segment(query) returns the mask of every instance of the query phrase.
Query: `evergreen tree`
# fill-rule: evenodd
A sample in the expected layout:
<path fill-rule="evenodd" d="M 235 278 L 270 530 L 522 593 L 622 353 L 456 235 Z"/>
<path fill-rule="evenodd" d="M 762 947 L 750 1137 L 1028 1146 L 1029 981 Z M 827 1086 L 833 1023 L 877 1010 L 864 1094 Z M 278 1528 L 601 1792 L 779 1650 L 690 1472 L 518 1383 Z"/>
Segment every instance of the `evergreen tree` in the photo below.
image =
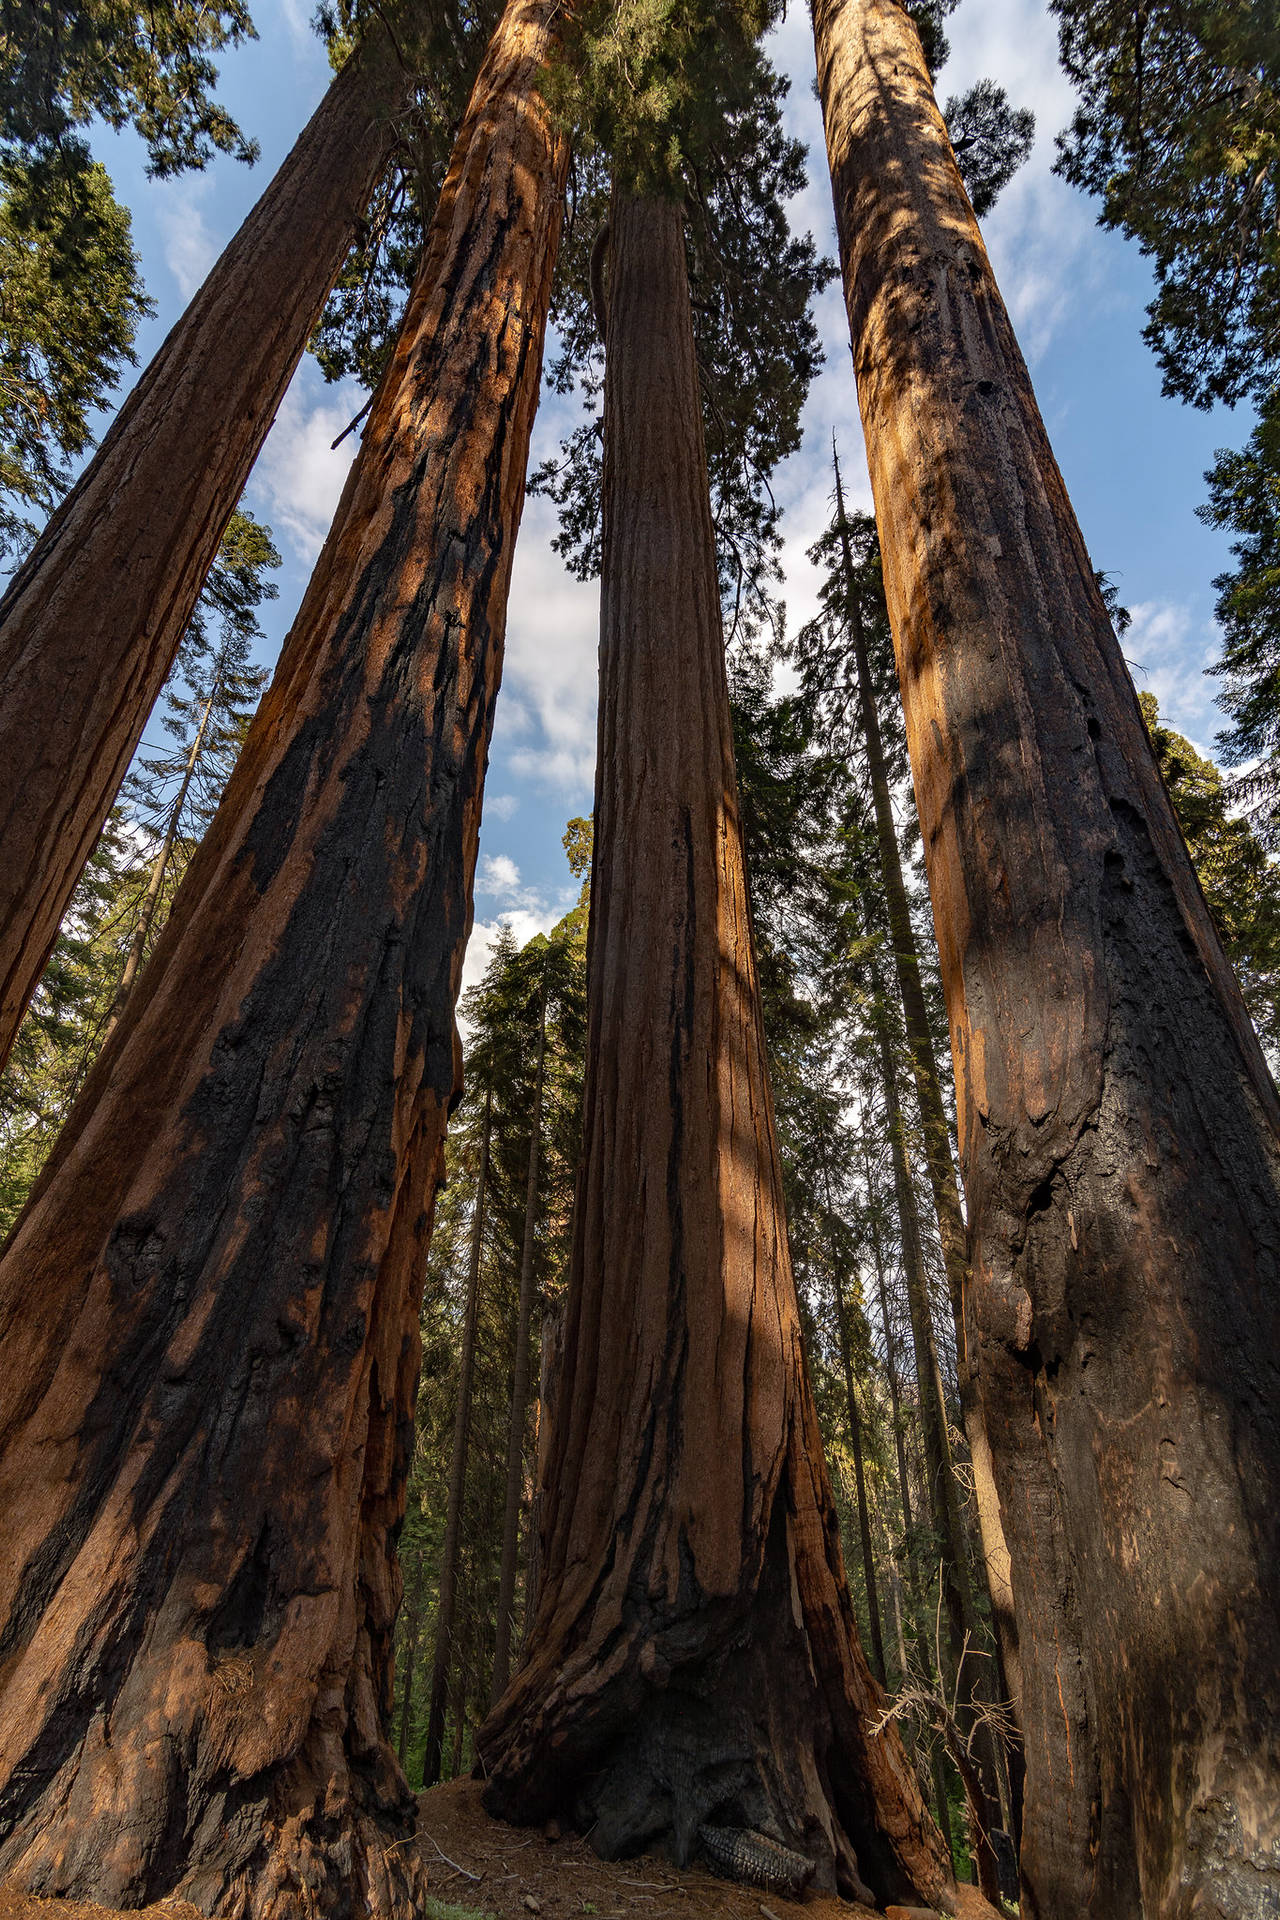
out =
<path fill-rule="evenodd" d="M 279 563 L 268 529 L 237 509 L 180 650 L 161 718 L 173 744 L 169 751 L 140 760 L 83 873 L 0 1083 L 0 1238 L 14 1221 L 77 1094 L 120 1013 L 145 955 L 162 928 L 182 872 L 207 827 L 234 765 L 266 673 L 250 663 L 251 643 L 260 637 L 255 609 L 277 591 L 265 572 Z"/>
<path fill-rule="evenodd" d="M 1166 391 L 1201 405 L 1266 394 L 1280 361 L 1280 35 L 1273 8 L 1216 0 L 1052 0 L 1060 21 L 1061 62 L 1079 91 L 1080 105 L 1060 144 L 1059 169 L 1068 180 L 1102 198 L 1101 223 L 1134 237 L 1153 264 L 1157 288 L 1145 335 L 1161 364 Z"/>
<path fill-rule="evenodd" d="M 132 351 L 137 322 L 151 309 L 142 291 L 128 213 L 115 202 L 105 168 L 88 161 L 73 186 L 61 178 L 39 191 L 32 164 L 17 155 L 0 158 L 0 561 L 18 557 L 37 531 L 30 515 L 47 516 L 69 480 L 67 464 L 90 444 L 92 413 L 104 405 Z M 73 218 L 78 229 L 75 257 L 68 261 L 64 234 Z"/>
<path fill-rule="evenodd" d="M 1226 953 L 1234 968 L 1251 1018 L 1273 1062 L 1280 1056 L 1280 872 L 1247 821 L 1229 814 L 1231 791 L 1215 764 L 1201 757 L 1183 736 L 1160 722 L 1156 697 L 1145 692 L 1138 696 L 1162 775 Z"/>

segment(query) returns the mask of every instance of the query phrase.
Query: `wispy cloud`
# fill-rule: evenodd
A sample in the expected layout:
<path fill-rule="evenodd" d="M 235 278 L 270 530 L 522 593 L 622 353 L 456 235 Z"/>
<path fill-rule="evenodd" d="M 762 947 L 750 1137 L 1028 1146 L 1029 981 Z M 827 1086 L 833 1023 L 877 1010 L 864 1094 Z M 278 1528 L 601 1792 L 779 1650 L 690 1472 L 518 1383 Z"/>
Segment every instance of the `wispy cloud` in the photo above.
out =
<path fill-rule="evenodd" d="M 358 434 L 351 434 L 336 449 L 331 445 L 363 405 L 363 393 L 352 380 L 327 388 L 312 363 L 304 362 L 288 391 L 254 470 L 253 485 L 274 528 L 290 542 L 299 561 L 308 568 L 313 564 L 329 528 L 346 475 L 359 444 Z"/>
<path fill-rule="evenodd" d="M 153 187 L 156 224 L 160 234 L 164 261 L 184 303 L 189 302 L 203 283 L 221 250 L 223 240 L 209 226 L 202 204 L 208 193 L 208 183 L 197 178 L 158 183 Z"/>
<path fill-rule="evenodd" d="M 576 582 L 550 548 L 556 514 L 550 503 L 536 499 L 527 507 L 515 563 L 509 607 L 504 696 L 498 711 L 494 743 L 507 753 L 511 770 L 576 809 L 589 804 L 594 780 L 599 600 L 597 583 Z"/>
<path fill-rule="evenodd" d="M 1154 693 L 1164 722 L 1184 733 L 1201 752 L 1212 757 L 1214 736 L 1224 724 L 1224 716 L 1216 705 L 1218 682 L 1206 672 L 1219 653 L 1219 634 L 1214 622 L 1198 619 L 1190 608 L 1179 603 L 1154 601 L 1131 606 L 1132 624 L 1120 641 L 1138 689 Z"/>

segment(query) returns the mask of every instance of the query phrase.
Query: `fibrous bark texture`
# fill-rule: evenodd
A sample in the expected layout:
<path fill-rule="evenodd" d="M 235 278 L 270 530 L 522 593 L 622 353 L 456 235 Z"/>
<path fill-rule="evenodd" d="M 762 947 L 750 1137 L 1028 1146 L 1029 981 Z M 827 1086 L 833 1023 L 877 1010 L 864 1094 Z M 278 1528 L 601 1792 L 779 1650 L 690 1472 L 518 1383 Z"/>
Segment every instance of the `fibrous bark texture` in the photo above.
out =
<path fill-rule="evenodd" d="M 280 170 L 123 406 L 93 461 L 51 520 L 0 604 L 0 1068 L 42 971 L 69 898 L 116 794 L 168 672 L 226 527 L 396 136 L 396 120 L 408 104 L 412 85 L 379 26 L 345 64 Z"/>
<path fill-rule="evenodd" d="M 1013 1570 L 1027 1772 L 1022 1853 L 1025 1916 L 1245 1920 L 1280 1902 L 1280 1511 L 1273 1497 L 1280 1471 L 1280 1215 L 1276 1097 L 1161 785 L 1142 720 L 937 111 L 914 27 L 896 0 L 816 0 L 815 36 L 854 356 L 952 1034 L 973 1264 L 966 1338 L 977 1371 Z"/>
<path fill-rule="evenodd" d="M 133 1905 L 176 1892 L 210 1913 L 255 1917 L 397 1912 L 414 1891 L 413 1804 L 387 1739 L 400 1526 L 418 1357 L 417 1310 L 445 1119 L 458 1082 L 453 1010 L 467 932 L 482 787 L 563 191 L 565 152 L 536 91 L 559 0 L 511 0 L 475 85 L 399 342 L 331 533 L 218 815 L 185 879 L 169 923 L 0 1263 L 0 1512 L 0 1874 L 24 1889 Z"/>
<path fill-rule="evenodd" d="M 540 1597 L 523 1668 L 479 1736 L 491 1810 L 521 1821 L 567 1810 L 606 1857 L 661 1844 L 682 1861 L 699 1848 L 741 1864 L 775 1859 L 752 1833 L 815 1863 L 815 1884 L 946 1902 L 951 1876 L 896 1733 L 869 1733 L 882 1700 L 860 1650 L 806 1371 L 788 1250 L 747 902 L 680 206 L 670 201 L 621 197 L 613 212 L 606 393 L 600 721 L 589 959 L 589 1028 L 585 1130 L 563 1348 L 548 1457 L 541 1465 L 544 1542 Z"/>

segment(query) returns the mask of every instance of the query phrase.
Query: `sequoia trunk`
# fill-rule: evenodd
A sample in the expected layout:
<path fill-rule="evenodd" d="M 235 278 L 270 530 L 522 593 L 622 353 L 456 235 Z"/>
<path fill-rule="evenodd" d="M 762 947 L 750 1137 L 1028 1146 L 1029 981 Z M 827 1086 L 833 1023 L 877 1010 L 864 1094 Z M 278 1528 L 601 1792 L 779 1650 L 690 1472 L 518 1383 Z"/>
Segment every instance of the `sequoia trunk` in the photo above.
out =
<path fill-rule="evenodd" d="M 280 170 L 129 397 L 89 466 L 51 520 L 0 604 L 0 1068 L 42 971 L 72 892 L 97 838 L 170 668 L 227 524 L 396 137 L 396 117 L 409 104 L 412 82 L 379 25 L 345 64 Z"/>
<path fill-rule="evenodd" d="M 1280 1689 L 1280 1390 L 1280 1107 L 1166 798 L 1133 692 L 938 114 L 914 25 L 895 0 L 815 0 L 815 35 L 854 357 L 952 1035 L 973 1268 L 967 1325 L 1012 1563 L 1027 1770 L 1022 1852 L 1025 1916 L 1241 1920 L 1280 1898 L 1280 1755 L 1273 1716 Z"/>
<path fill-rule="evenodd" d="M 543 1485 L 544 1545 L 540 1600 L 523 1669 L 479 1736 L 492 1810 L 526 1822 L 567 1810 L 606 1857 L 661 1844 L 683 1862 L 699 1846 L 733 1871 L 785 1892 L 813 1862 L 817 1884 L 946 1902 L 950 1871 L 896 1732 L 870 1733 L 882 1700 L 860 1650 L 806 1370 L 788 1250 L 747 903 L 681 211 L 673 200 L 614 197 L 606 391 L 600 719 L 588 969 L 589 1027 L 584 1141 L 559 1384 Z"/>
<path fill-rule="evenodd" d="M 418 1303 L 446 1116 L 458 1083 L 453 1010 L 466 942 L 482 788 L 560 213 L 567 150 L 536 93 L 560 0 L 511 0 L 476 82 L 395 353 L 315 574 L 216 818 L 189 869 L 167 926 L 0 1262 L 0 1511 L 0 1876 L 21 1889 L 136 1905 L 170 1894 L 240 1917 L 396 1912 L 414 1895 L 413 1804 L 388 1741 L 392 1625 L 401 1591 L 393 1544 L 402 1516 L 418 1357 Z"/>

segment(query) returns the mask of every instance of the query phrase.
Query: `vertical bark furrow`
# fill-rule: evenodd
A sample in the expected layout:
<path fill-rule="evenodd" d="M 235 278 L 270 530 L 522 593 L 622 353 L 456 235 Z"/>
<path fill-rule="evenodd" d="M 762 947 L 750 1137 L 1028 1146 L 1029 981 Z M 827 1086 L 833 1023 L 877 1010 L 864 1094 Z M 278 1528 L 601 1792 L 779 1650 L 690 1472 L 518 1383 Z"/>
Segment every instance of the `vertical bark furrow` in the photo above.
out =
<path fill-rule="evenodd" d="M 1243 1920 L 1280 1896 L 1280 1787 L 1273 1718 L 1280 1687 L 1280 1541 L 1262 1489 L 1280 1476 L 1275 1357 L 1280 1344 L 1280 1107 L 1162 787 L 1133 692 L 937 111 L 914 26 L 894 0 L 816 0 L 815 35 L 854 356 L 952 1034 L 974 1276 L 969 1328 L 1014 1574 L 1027 1780 L 1022 1853 L 1026 1916 Z"/>
<path fill-rule="evenodd" d="M 0 1319 L 8 1362 L 0 1393 L 0 1490 L 7 1530 L 0 1570 L 0 1869 L 29 1889 L 137 1903 L 179 1890 L 210 1912 L 279 1916 L 401 1908 L 418 1886 L 414 1854 L 387 1841 L 408 1831 L 413 1805 L 388 1743 L 392 1625 L 400 1589 L 392 1545 L 402 1516 L 418 1350 L 417 1307 L 445 1120 L 459 1081 L 453 1014 L 467 932 L 485 760 L 501 666 L 505 603 L 537 388 L 567 153 L 535 91 L 552 43 L 556 0 L 512 0 L 478 78 L 402 333 L 324 552 L 214 824 L 193 861 L 170 920 L 0 1265 Z"/>

